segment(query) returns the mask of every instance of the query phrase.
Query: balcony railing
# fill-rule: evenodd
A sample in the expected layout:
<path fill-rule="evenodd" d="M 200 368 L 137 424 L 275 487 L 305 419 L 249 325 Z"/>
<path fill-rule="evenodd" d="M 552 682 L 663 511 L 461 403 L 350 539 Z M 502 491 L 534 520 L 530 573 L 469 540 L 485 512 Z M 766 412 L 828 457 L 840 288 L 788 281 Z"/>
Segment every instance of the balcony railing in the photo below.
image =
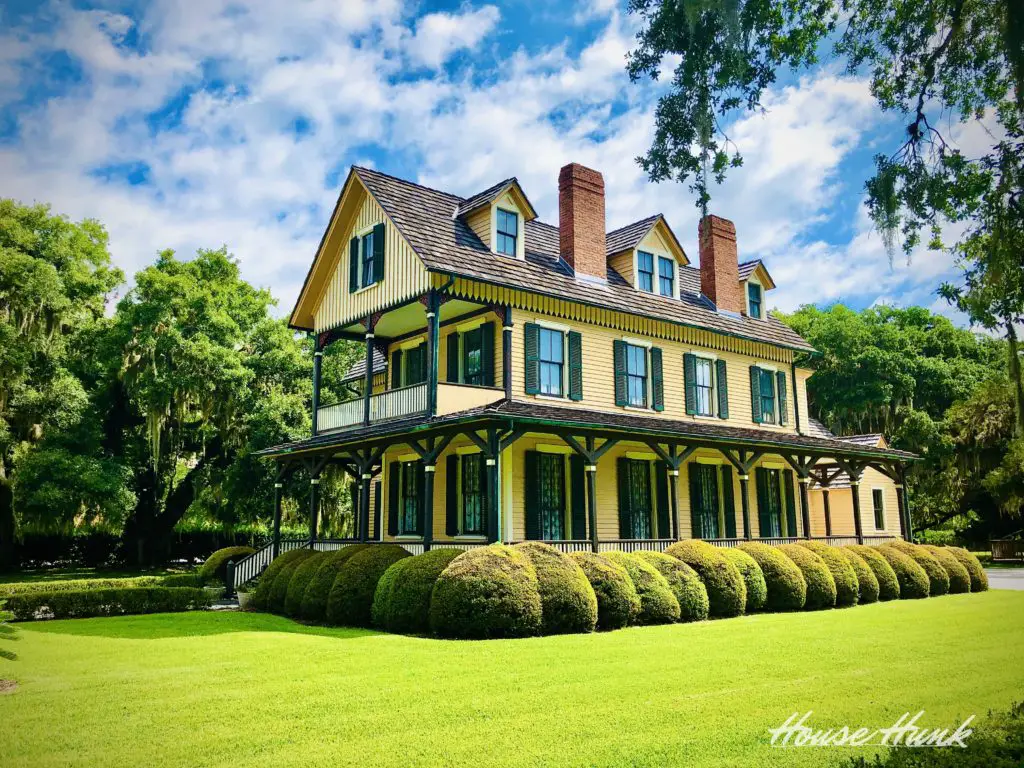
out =
<path fill-rule="evenodd" d="M 370 398 L 370 423 L 382 422 L 427 413 L 427 383 L 422 383 L 374 394 Z M 317 431 L 321 433 L 351 428 L 362 425 L 365 412 L 365 400 L 360 398 L 318 408 Z"/>

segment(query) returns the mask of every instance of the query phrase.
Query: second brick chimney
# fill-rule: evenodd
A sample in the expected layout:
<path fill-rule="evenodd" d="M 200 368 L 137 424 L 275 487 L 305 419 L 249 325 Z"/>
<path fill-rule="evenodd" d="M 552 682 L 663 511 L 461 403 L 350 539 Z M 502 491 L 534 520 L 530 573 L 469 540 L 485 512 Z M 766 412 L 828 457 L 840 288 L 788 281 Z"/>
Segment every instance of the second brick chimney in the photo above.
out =
<path fill-rule="evenodd" d="M 739 280 L 738 267 L 738 255 L 735 226 L 732 221 L 713 215 L 707 215 L 699 222 L 699 253 L 701 276 L 701 292 L 716 305 L 718 309 L 741 314 L 746 308 Z"/>
<path fill-rule="evenodd" d="M 601 173 L 573 162 L 559 170 L 559 221 L 560 255 L 574 269 L 576 276 L 603 281 L 607 280 L 607 268 L 604 183 Z"/>

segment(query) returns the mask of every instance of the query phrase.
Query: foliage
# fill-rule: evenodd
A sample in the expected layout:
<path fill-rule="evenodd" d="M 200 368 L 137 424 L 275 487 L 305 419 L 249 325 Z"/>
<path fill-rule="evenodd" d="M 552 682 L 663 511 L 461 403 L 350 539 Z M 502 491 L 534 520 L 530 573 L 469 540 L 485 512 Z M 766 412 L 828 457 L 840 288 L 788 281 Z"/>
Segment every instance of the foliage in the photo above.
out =
<path fill-rule="evenodd" d="M 981 563 L 977 557 L 965 549 L 957 547 L 947 547 L 948 552 L 954 556 L 965 568 L 970 576 L 970 592 L 978 592 L 987 590 L 989 586 L 987 575 L 983 568 Z"/>
<path fill-rule="evenodd" d="M 302 563 L 316 554 L 313 550 L 305 549 L 298 549 L 299 554 L 288 560 L 274 577 L 267 593 L 265 606 L 261 609 L 283 615 L 285 611 L 285 605 L 291 580 L 295 572 Z M 257 587 L 257 595 L 261 588 Z"/>
<path fill-rule="evenodd" d="M 899 550 L 914 559 L 926 573 L 929 579 L 929 595 L 933 597 L 947 594 L 950 586 L 949 577 L 946 572 L 934 557 L 921 546 L 900 540 L 895 540 L 884 545 Z"/>
<path fill-rule="evenodd" d="M 8 622 L 12 621 L 15 617 L 13 613 L 5 609 L 5 601 L 0 600 L 0 641 L 9 641 L 16 640 L 16 630 Z M 15 660 L 18 656 L 8 649 L 0 647 L 0 658 L 8 660 Z"/>
<path fill-rule="evenodd" d="M 799 546 L 803 546 L 816 554 L 824 561 L 832 576 L 836 587 L 836 596 L 835 603 L 836 607 L 846 607 L 856 605 L 858 601 L 859 591 L 859 586 L 857 574 L 850 562 L 842 553 L 840 548 L 830 546 L 822 542 L 809 540 L 797 542 Z"/>
<path fill-rule="evenodd" d="M 440 575 L 433 589 L 430 611 L 430 622 L 433 632 L 443 637 L 477 639 L 533 636 L 540 633 L 543 619 L 542 604 L 536 572 L 530 560 L 522 551 L 500 544 L 470 550 L 451 562 Z"/>
<path fill-rule="evenodd" d="M 899 584 L 899 598 L 904 599 L 919 599 L 928 597 L 930 588 L 929 576 L 919 564 L 908 555 L 895 548 L 886 546 L 872 548 L 886 560 L 894 572 Z"/>
<path fill-rule="evenodd" d="M 679 559 L 660 552 L 648 551 L 638 551 L 634 555 L 652 566 L 665 578 L 680 607 L 680 622 L 703 621 L 709 617 L 709 602 L 706 589 L 695 571 Z"/>
<path fill-rule="evenodd" d="M 596 553 L 588 552 L 574 552 L 569 556 L 581 567 L 596 595 L 598 610 L 597 627 L 600 631 L 618 629 L 635 623 L 641 607 L 640 598 L 626 569 L 622 566 Z"/>
<path fill-rule="evenodd" d="M 371 627 L 371 610 L 378 581 L 392 564 L 411 555 L 405 549 L 397 545 L 382 544 L 368 547 L 354 554 L 341 565 L 328 597 L 327 610 L 327 620 L 330 624 L 355 627 Z"/>
<path fill-rule="evenodd" d="M 464 550 L 442 547 L 408 558 L 401 559 L 392 564 L 378 581 L 372 608 L 372 620 L 374 625 L 389 632 L 403 634 L 426 634 L 430 627 L 430 604 L 434 586 L 443 571 Z"/>
<path fill-rule="evenodd" d="M 757 562 L 746 552 L 735 547 L 723 547 L 720 554 L 733 564 L 743 577 L 746 589 L 746 596 L 745 613 L 753 613 L 763 609 L 767 599 L 767 587 L 764 574 Z"/>
<path fill-rule="evenodd" d="M 253 594 L 252 605 L 254 610 L 269 610 L 269 602 L 272 589 L 279 573 L 290 563 L 297 558 L 303 558 L 308 556 L 308 550 L 296 549 L 282 553 L 270 563 L 261 576 L 259 584 Z"/>
<path fill-rule="evenodd" d="M 255 552 L 254 548 L 247 546 L 234 546 L 220 549 L 211 554 L 199 569 L 199 576 L 203 582 L 218 581 L 222 583 L 226 581 L 226 569 L 229 561 L 237 562 Z"/>
<path fill-rule="evenodd" d="M 719 552 L 718 548 L 700 540 L 687 540 L 672 544 L 665 550 L 667 554 L 684 562 L 696 571 L 707 590 L 710 606 L 710 616 L 718 618 L 736 616 L 743 613 L 747 599 L 744 581 L 738 569 Z"/>
<path fill-rule="evenodd" d="M 0 597 L 45 592 L 76 591 L 83 591 L 107 589 L 117 589 L 164 585 L 165 577 L 151 576 L 139 576 L 141 577 L 82 579 L 24 582 L 16 582 L 0 584 Z"/>
<path fill-rule="evenodd" d="M 845 548 L 862 558 L 867 564 L 876 578 L 879 586 L 879 601 L 887 601 L 901 598 L 901 582 L 889 560 L 880 553 L 876 548 L 863 545 L 854 545 Z"/>
<path fill-rule="evenodd" d="M 284 605 L 284 614 L 296 618 L 300 617 L 305 593 L 309 585 L 323 564 L 327 553 L 317 552 L 301 562 L 295 570 L 288 584 Z"/>
<path fill-rule="evenodd" d="M 784 544 L 777 547 L 782 553 L 795 563 L 800 570 L 807 585 L 806 600 L 804 606 L 806 610 L 817 610 L 835 607 L 836 601 L 836 584 L 827 565 L 822 558 L 810 550 L 795 544 Z"/>
<path fill-rule="evenodd" d="M 195 572 L 175 574 L 162 577 L 159 581 L 159 586 L 172 587 L 204 587 L 204 581 L 196 570 Z"/>
<path fill-rule="evenodd" d="M 879 581 L 863 556 L 848 547 L 837 547 L 838 552 L 847 560 L 856 575 L 858 590 L 858 604 L 864 604 L 873 603 L 879 601 L 880 588 Z M 898 585 L 893 574 L 893 582 L 898 594 Z"/>
<path fill-rule="evenodd" d="M 681 608 L 667 581 L 656 568 L 632 554 L 619 551 L 602 553 L 605 558 L 623 567 L 628 574 L 640 599 L 640 611 L 636 618 L 636 623 L 643 625 L 652 625 L 676 622 L 680 619 Z"/>
<path fill-rule="evenodd" d="M 763 608 L 768 611 L 777 612 L 801 610 L 805 606 L 807 595 L 807 584 L 800 570 L 795 563 L 774 547 L 758 542 L 742 542 L 737 548 L 751 557 L 761 569 L 766 586 L 766 597 Z"/>
<path fill-rule="evenodd" d="M 185 587 L 177 588 L 155 586 L 27 593 L 15 595 L 6 599 L 6 606 L 20 622 L 43 618 L 62 619 L 197 610 L 209 607 L 211 599 L 204 589 Z"/>
<path fill-rule="evenodd" d="M 597 618 L 597 600 L 593 589 L 579 565 L 565 554 L 542 542 L 532 541 L 518 544 L 514 547 L 523 552 L 530 560 L 535 569 L 542 606 L 542 635 L 554 634 L 590 632 L 595 629 Z"/>
<path fill-rule="evenodd" d="M 946 573 L 949 581 L 948 593 L 953 594 L 959 594 L 971 592 L 971 581 L 969 573 L 959 560 L 946 549 L 932 546 L 921 546 L 936 560 Z"/>
<path fill-rule="evenodd" d="M 326 622 L 328 601 L 330 593 L 341 567 L 353 556 L 372 545 L 364 544 L 351 544 L 339 550 L 327 553 L 320 566 L 309 583 L 304 594 L 300 613 L 303 619 L 313 622 Z"/>

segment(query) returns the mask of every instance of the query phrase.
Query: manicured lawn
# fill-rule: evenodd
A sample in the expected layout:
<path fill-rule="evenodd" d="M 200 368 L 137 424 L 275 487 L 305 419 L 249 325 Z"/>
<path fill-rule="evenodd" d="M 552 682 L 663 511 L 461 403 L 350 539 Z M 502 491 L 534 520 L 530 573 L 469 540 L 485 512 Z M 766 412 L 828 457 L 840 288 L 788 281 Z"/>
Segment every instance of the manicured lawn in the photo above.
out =
<path fill-rule="evenodd" d="M 690 625 L 630 629 L 602 635 L 550 637 L 515 641 L 451 642 L 309 627 L 266 615 L 203 613 L 23 624 L 17 663 L 0 663 L 0 677 L 17 676 L 19 690 L 0 697 L 0 765 L 193 766 L 387 766 L 434 765 L 511 766 L 817 765 L 835 763 L 852 751 L 770 748 L 767 731 L 797 711 L 815 710 L 815 726 L 885 726 L 906 711 L 926 710 L 926 725 L 953 725 L 966 715 L 1004 708 L 1024 695 L 1024 593 L 997 591 L 815 613 L 765 615 Z"/>
<path fill-rule="evenodd" d="M 149 569 L 109 568 L 68 567 L 66 568 L 52 568 L 30 569 L 8 572 L 0 572 L 0 584 L 66 580 L 99 579 L 130 578 L 142 576 L 163 576 L 175 573 L 185 572 L 186 568 L 155 568 Z"/>

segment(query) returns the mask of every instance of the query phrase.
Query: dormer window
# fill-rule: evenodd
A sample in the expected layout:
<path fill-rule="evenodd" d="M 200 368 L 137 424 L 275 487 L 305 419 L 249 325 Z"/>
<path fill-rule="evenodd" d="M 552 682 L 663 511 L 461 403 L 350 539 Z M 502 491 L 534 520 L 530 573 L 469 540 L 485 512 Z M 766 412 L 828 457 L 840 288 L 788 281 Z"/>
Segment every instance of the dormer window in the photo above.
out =
<path fill-rule="evenodd" d="M 654 290 L 654 258 L 653 254 L 643 251 L 637 251 L 637 258 L 638 280 L 638 289 L 652 294 Z"/>
<path fill-rule="evenodd" d="M 497 235 L 496 252 L 515 257 L 517 253 L 518 225 L 518 214 L 501 208 L 496 209 L 497 218 L 496 235 Z"/>
<path fill-rule="evenodd" d="M 658 262 L 659 288 L 659 292 L 662 296 L 675 297 L 674 288 L 675 262 L 671 259 L 663 257 L 659 257 Z"/>
<path fill-rule="evenodd" d="M 748 282 L 747 289 L 748 316 L 757 319 L 762 319 L 762 288 L 759 284 L 752 282 Z"/>

